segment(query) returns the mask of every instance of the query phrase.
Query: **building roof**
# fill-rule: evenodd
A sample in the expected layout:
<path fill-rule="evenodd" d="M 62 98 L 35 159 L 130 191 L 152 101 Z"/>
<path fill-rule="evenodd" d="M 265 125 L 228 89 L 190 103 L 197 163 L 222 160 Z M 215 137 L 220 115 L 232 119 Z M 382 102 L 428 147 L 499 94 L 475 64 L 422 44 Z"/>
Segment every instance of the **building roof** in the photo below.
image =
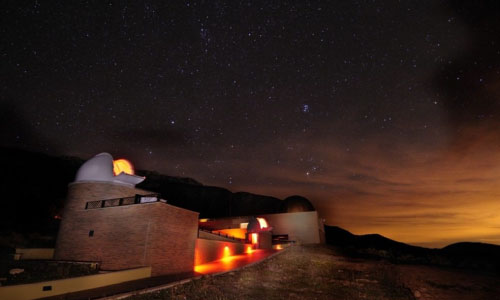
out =
<path fill-rule="evenodd" d="M 283 200 L 283 202 L 281 210 L 283 213 L 304 212 L 311 211 L 315 211 L 315 209 L 311 202 L 307 199 L 304 197 L 295 195 L 287 198 Z"/>
<path fill-rule="evenodd" d="M 134 186 L 139 183 L 143 181 L 146 177 L 137 176 L 133 174 L 127 174 L 123 172 L 115 176 L 113 172 L 113 157 L 108 153 L 100 153 L 85 162 L 78 170 L 76 175 L 75 182 L 88 181 L 92 181 L 109 182 L 130 185 Z"/>

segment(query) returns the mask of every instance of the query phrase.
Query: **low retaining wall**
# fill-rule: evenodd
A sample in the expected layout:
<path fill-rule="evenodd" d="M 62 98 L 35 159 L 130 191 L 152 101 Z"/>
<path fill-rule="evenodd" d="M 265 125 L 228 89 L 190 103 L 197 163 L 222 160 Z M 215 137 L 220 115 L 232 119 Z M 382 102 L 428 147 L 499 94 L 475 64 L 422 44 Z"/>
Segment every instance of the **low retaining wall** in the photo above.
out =
<path fill-rule="evenodd" d="M 211 240 L 198 238 L 196 241 L 195 252 L 195 266 L 216 260 L 221 259 L 228 256 L 236 255 L 245 253 L 246 249 L 252 245 L 248 244 L 245 244 L 237 242 L 221 241 L 215 240 Z"/>
<path fill-rule="evenodd" d="M 94 275 L 85 276 L 65 279 L 34 283 L 0 287 L 0 299 L 19 300 L 25 300 L 60 295 L 68 293 L 91 289 L 120 283 L 150 277 L 151 275 L 151 267 L 144 267 L 140 268 Z"/>
<path fill-rule="evenodd" d="M 48 260 L 53 259 L 54 253 L 54 248 L 16 248 L 16 251 L 14 255 L 14 260 Z"/>

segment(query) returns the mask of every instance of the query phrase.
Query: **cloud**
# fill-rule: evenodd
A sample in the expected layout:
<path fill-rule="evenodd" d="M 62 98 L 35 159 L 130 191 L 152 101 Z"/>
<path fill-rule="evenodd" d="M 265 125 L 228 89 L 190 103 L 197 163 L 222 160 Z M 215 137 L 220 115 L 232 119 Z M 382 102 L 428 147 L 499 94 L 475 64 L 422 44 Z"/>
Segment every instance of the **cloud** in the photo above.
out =
<path fill-rule="evenodd" d="M 397 186 L 409 186 L 412 184 L 398 182 L 387 180 L 382 179 L 375 176 L 368 175 L 364 174 L 360 174 L 356 173 L 357 174 L 348 175 L 347 178 L 349 180 L 366 183 L 367 184 L 376 184 L 380 185 Z"/>

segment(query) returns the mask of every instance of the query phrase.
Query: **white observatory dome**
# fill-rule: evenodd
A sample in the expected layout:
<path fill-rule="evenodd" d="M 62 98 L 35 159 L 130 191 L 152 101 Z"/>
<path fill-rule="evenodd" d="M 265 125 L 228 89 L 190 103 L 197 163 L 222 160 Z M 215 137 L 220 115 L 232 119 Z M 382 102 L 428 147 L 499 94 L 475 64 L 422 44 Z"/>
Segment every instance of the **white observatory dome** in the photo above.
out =
<path fill-rule="evenodd" d="M 113 171 L 113 157 L 108 153 L 100 153 L 95 156 L 84 163 L 79 169 L 76 175 L 76 181 L 112 181 L 114 176 Z"/>
<path fill-rule="evenodd" d="M 142 177 L 131 174 L 121 173 L 115 176 L 113 172 L 113 157 L 108 153 L 100 153 L 95 156 L 84 163 L 79 169 L 76 175 L 75 182 L 88 181 L 94 181 L 111 182 L 124 184 L 131 185 L 135 185 L 143 181 L 146 177 Z"/>

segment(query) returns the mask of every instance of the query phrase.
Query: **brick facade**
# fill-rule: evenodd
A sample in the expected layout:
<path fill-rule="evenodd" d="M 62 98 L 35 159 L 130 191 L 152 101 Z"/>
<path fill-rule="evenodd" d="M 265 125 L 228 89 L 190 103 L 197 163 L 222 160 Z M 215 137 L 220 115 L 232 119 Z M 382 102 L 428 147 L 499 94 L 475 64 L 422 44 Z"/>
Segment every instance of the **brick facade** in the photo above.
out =
<path fill-rule="evenodd" d="M 99 182 L 79 182 L 70 185 L 66 204 L 58 236 L 55 252 L 55 259 L 60 260 L 89 261 L 100 261 L 102 270 L 119 270 L 145 266 L 152 266 L 152 275 L 174 274 L 193 271 L 195 242 L 197 237 L 198 221 L 198 213 L 159 202 L 85 210 L 85 203 L 91 201 L 133 196 L 137 194 L 149 194 L 150 192 L 123 185 Z M 89 236 L 89 231 L 93 231 L 93 235 Z"/>

